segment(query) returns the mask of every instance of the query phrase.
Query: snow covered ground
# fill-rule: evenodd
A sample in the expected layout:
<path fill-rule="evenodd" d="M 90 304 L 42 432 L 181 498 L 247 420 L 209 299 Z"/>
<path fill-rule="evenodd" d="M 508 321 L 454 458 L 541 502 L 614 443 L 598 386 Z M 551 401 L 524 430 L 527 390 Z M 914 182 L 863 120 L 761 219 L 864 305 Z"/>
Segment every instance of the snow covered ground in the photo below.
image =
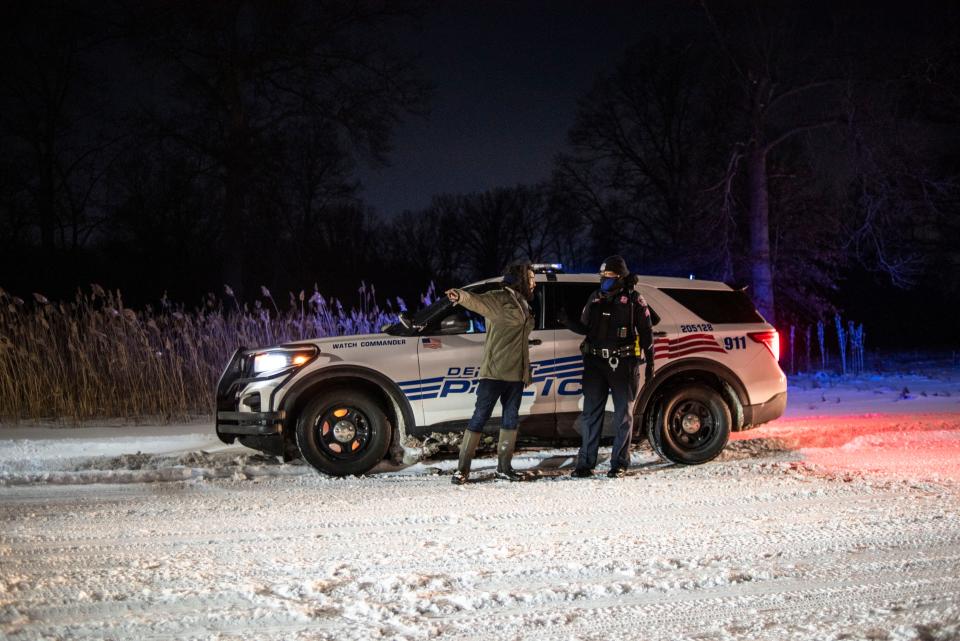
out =
<path fill-rule="evenodd" d="M 775 423 L 735 436 L 719 460 L 697 467 L 666 466 L 645 447 L 635 452 L 633 475 L 621 480 L 568 478 L 573 450 L 523 451 L 515 462 L 540 477 L 532 483 L 494 482 L 489 454 L 475 462 L 477 482 L 459 488 L 449 485 L 450 458 L 399 468 L 385 464 L 365 478 L 330 479 L 303 465 L 282 465 L 247 449 L 220 445 L 208 424 L 91 428 L 7 427 L 0 429 L 0 637 L 12 639 L 614 639 L 847 639 L 942 641 L 960 638 L 960 371 L 951 365 L 885 376 L 793 378 L 787 415 Z"/>

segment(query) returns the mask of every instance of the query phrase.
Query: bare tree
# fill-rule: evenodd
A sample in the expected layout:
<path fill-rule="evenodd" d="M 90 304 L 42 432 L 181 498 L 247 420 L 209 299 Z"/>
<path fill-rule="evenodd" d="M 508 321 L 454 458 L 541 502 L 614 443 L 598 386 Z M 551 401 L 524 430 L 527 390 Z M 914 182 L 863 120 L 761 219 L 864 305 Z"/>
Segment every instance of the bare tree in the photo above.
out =
<path fill-rule="evenodd" d="M 725 6 L 721 13 L 701 0 L 704 13 L 713 30 L 717 45 L 727 63 L 727 79 L 738 91 L 738 138 L 733 144 L 735 160 L 730 169 L 742 171 L 745 179 L 748 244 L 752 296 L 760 311 L 769 319 L 776 319 L 774 275 L 771 247 L 769 166 L 771 154 L 801 134 L 843 123 L 840 107 L 847 75 L 836 49 L 844 36 L 835 11 L 811 11 L 801 4 L 768 6 L 755 2 Z"/>
<path fill-rule="evenodd" d="M 717 140 L 722 138 L 722 103 L 717 102 L 709 64 L 702 49 L 687 42 L 653 42 L 631 49 L 613 74 L 601 77 L 588 95 L 580 102 L 576 121 L 569 134 L 571 153 L 559 157 L 554 186 L 593 226 L 596 244 L 606 245 L 606 251 L 625 245 L 641 270 L 645 265 L 688 264 L 692 255 L 690 239 L 703 221 L 708 198 L 705 194 L 711 174 L 716 177 Z"/>
<path fill-rule="evenodd" d="M 155 2 L 137 16 L 134 31 L 144 40 L 146 57 L 158 65 L 160 77 L 172 79 L 160 101 L 147 112 L 155 133 L 201 159 L 219 179 L 223 205 L 220 221 L 225 249 L 223 278 L 238 287 L 243 283 L 243 258 L 249 247 L 252 193 L 278 176 L 272 171 L 289 138 L 321 128 L 332 143 L 327 149 L 382 162 L 390 146 L 390 132 L 403 113 L 423 108 L 426 92 L 409 60 L 393 50 L 386 27 L 409 16 L 407 3 L 349 0 L 318 3 L 303 1 L 232 0 L 219 3 Z"/>
<path fill-rule="evenodd" d="M 31 2 L 14 1 L 4 4 L 0 12 L 0 50 L 4 63 L 0 69 L 0 135 L 7 158 L 30 171 L 6 173 L 5 180 L 22 181 L 16 191 L 29 195 L 28 216 L 43 252 L 50 258 L 56 249 L 76 251 L 96 230 L 104 218 L 99 195 L 103 178 L 119 152 L 117 144 L 123 137 L 111 120 L 109 107 L 105 104 L 103 79 L 94 68 L 107 40 L 94 24 L 87 3 Z"/>

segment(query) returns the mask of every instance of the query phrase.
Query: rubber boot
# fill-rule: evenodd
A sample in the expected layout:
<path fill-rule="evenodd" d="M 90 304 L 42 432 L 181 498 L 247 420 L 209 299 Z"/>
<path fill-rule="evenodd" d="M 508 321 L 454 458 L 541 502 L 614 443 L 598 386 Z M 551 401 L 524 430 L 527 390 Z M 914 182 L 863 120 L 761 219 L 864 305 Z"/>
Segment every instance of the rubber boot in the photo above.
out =
<path fill-rule="evenodd" d="M 467 482 L 473 458 L 482 435 L 480 432 L 474 432 L 466 429 L 462 438 L 459 456 L 459 460 L 457 470 L 451 478 L 451 482 L 456 485 L 461 485 Z"/>
<path fill-rule="evenodd" d="M 512 469 L 511 463 L 518 433 L 518 429 L 501 429 L 499 433 L 499 437 L 497 450 L 498 454 L 498 462 L 496 478 L 513 481 L 520 481 L 524 479 L 521 474 Z"/>

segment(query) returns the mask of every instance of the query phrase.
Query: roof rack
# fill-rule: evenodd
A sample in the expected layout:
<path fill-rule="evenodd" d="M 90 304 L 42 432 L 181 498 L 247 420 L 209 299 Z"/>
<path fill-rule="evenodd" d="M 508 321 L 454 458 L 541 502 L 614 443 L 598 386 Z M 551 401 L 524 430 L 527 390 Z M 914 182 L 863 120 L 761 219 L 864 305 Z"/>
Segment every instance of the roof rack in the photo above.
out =
<path fill-rule="evenodd" d="M 538 274 L 549 274 L 564 273 L 564 269 L 562 263 L 535 263 L 531 265 L 531 269 Z"/>

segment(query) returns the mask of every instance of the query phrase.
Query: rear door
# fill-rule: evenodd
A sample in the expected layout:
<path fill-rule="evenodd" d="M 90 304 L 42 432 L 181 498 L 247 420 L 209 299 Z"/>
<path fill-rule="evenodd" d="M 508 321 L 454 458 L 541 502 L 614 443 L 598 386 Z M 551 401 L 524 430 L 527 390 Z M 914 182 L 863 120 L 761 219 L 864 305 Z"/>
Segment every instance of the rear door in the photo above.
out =
<path fill-rule="evenodd" d="M 583 358 L 579 348 L 585 337 L 566 328 L 556 319 L 555 324 L 555 354 L 558 370 L 558 378 L 556 390 L 558 433 L 560 437 L 575 437 L 579 435 L 579 418 L 583 408 L 582 384 Z M 588 298 L 599 286 L 598 281 L 569 281 L 556 283 L 551 297 L 557 314 L 562 310 L 568 318 L 579 319 Z M 605 420 L 604 435 L 612 435 L 613 428 Z M 608 398 L 606 409 L 609 417 L 613 411 L 612 398 Z M 651 309 L 660 313 L 660 309 L 656 302 L 647 299 Z M 654 329 L 656 335 L 662 329 L 658 326 Z M 643 382 L 644 372 L 641 368 L 641 385 Z M 647 297 L 642 288 L 640 293 Z"/>
<path fill-rule="evenodd" d="M 554 378 L 553 386 L 557 407 L 557 424 L 558 436 L 571 438 L 578 436 L 579 431 L 576 426 L 582 407 L 582 391 L 583 357 L 580 351 L 580 345 L 585 337 L 566 328 L 559 320 L 561 312 L 571 319 L 579 319 L 583 308 L 588 298 L 599 286 L 599 282 L 587 281 L 578 282 L 558 282 L 553 284 L 550 294 L 555 312 L 553 322 L 555 330 L 555 364 L 552 374 Z"/>

